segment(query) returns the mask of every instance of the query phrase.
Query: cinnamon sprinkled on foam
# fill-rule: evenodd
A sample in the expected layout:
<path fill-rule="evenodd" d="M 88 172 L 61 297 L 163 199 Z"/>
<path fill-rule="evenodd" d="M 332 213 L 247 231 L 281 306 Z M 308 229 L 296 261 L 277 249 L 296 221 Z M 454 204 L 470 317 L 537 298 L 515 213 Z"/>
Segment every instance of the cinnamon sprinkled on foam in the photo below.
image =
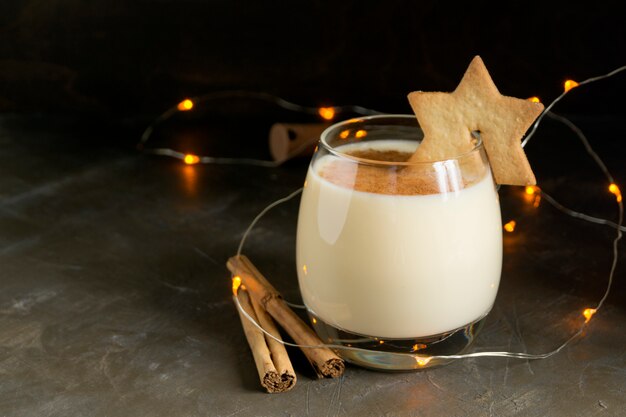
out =
<path fill-rule="evenodd" d="M 429 195 L 461 190 L 471 184 L 465 179 L 460 177 L 458 167 L 441 162 L 437 170 L 431 165 L 420 166 L 392 165 L 388 166 L 359 164 L 348 160 L 333 159 L 321 165 L 318 173 L 321 177 L 337 185 L 359 191 L 390 195 Z M 344 153 L 356 157 L 375 161 L 404 162 L 408 160 L 413 153 L 394 150 L 360 149 L 354 149 Z M 451 175 L 445 174 L 451 174 L 450 170 L 456 171 Z"/>

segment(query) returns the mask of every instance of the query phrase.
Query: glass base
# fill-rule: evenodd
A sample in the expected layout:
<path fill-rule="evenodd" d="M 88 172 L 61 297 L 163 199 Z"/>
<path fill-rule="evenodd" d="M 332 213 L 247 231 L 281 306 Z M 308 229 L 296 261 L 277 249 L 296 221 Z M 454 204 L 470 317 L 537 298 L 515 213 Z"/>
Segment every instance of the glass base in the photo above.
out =
<path fill-rule="evenodd" d="M 336 353 L 346 361 L 370 369 L 390 371 L 404 371 L 430 368 L 446 364 L 454 360 L 435 358 L 425 361 L 419 361 L 415 355 L 422 357 L 427 357 L 435 355 L 457 355 L 463 353 L 471 344 L 484 323 L 486 316 L 459 328 L 445 333 L 424 337 L 395 339 L 369 336 L 353 333 L 330 325 L 309 310 L 312 325 L 321 339 L 327 343 L 363 349 L 361 350 L 336 349 Z"/>

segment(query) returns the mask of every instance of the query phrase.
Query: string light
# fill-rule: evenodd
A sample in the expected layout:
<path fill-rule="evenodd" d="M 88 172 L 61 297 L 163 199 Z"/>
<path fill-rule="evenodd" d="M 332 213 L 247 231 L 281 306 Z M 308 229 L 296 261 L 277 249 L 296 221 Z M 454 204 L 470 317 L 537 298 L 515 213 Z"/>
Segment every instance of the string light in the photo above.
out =
<path fill-rule="evenodd" d="M 361 129 L 362 130 L 357 130 L 355 133 L 355 137 L 359 139 L 364 137 L 367 136 L 367 132 L 366 131 Z"/>
<path fill-rule="evenodd" d="M 318 113 L 324 120 L 329 121 L 333 120 L 335 116 L 335 108 L 333 107 L 321 107 L 318 109 Z"/>
<path fill-rule="evenodd" d="M 540 188 L 537 186 L 526 186 L 525 189 L 525 193 L 528 195 L 533 195 L 540 192 Z"/>
<path fill-rule="evenodd" d="M 598 309 L 591 308 L 588 308 L 584 309 L 582 314 L 585 318 L 585 323 L 588 323 L 596 312 L 597 310 Z"/>
<path fill-rule="evenodd" d="M 541 189 L 537 186 L 526 186 L 524 190 L 524 196 L 526 201 L 530 203 L 531 201 L 533 206 L 535 209 L 539 206 L 541 199 Z"/>
<path fill-rule="evenodd" d="M 554 118 L 561 118 L 561 121 L 568 125 L 569 120 L 555 115 L 550 110 L 567 95 L 571 91 L 573 87 L 567 89 L 566 87 L 563 92 L 545 108 L 541 114 L 535 121 L 532 128 L 521 143 L 523 149 L 534 135 L 539 125 L 545 116 L 548 115 Z M 608 73 L 602 75 L 589 78 L 579 83 L 576 83 L 576 86 L 580 86 L 609 78 L 621 72 L 626 70 L 626 64 L 613 70 Z M 586 147 L 588 151 L 599 165 L 603 165 L 602 161 L 593 154 L 589 147 Z M 583 142 L 587 142 L 585 138 Z M 578 137 L 581 137 L 580 133 Z M 607 172 L 603 169 L 605 173 Z"/>
<path fill-rule="evenodd" d="M 194 104 L 192 100 L 190 99 L 186 99 L 177 104 L 177 109 L 180 111 L 187 111 L 191 110 L 194 106 Z"/>
<path fill-rule="evenodd" d="M 586 308 L 582 313 L 585 318 L 584 324 L 557 348 L 543 354 L 531 354 L 523 352 L 478 352 L 455 355 L 437 355 L 427 356 L 404 353 L 386 352 L 386 354 L 403 357 L 412 356 L 419 367 L 427 366 L 433 359 L 441 359 L 446 360 L 485 357 L 499 357 L 531 360 L 545 359 L 557 354 L 581 335 L 594 314 L 602 307 L 611 290 L 618 259 L 618 244 L 622 237 L 622 231 L 626 229 L 623 225 L 624 210 L 620 190 L 603 162 L 591 147 L 588 141 L 580 129 L 567 119 L 550 111 L 558 101 L 564 97 L 571 88 L 610 77 L 626 69 L 626 65 L 609 73 L 596 77 L 590 78 L 567 89 L 549 105 L 535 122 L 530 132 L 522 143 L 522 148 L 526 145 L 537 129 L 541 121 L 546 115 L 562 122 L 571 128 L 579 137 L 589 155 L 593 158 L 610 182 L 609 191 L 615 195 L 618 206 L 618 223 L 597 218 L 566 208 L 538 187 L 526 188 L 525 193 L 530 196 L 534 195 L 540 199 L 542 194 L 550 204 L 567 215 L 594 223 L 610 226 L 616 230 L 616 236 L 613 240 L 613 258 L 606 288 L 604 294 L 595 308 Z M 282 341 L 276 338 L 265 330 L 243 310 L 236 295 L 234 299 L 236 307 L 260 330 L 268 336 L 286 345 L 303 348 L 330 347 L 328 348 L 368 352 L 370 350 L 344 345 L 325 344 L 320 346 L 312 345 L 299 345 Z M 236 254 L 240 256 L 245 241 L 254 226 L 266 212 L 278 205 L 290 200 L 301 192 L 302 187 L 286 197 L 273 202 L 269 205 L 256 216 L 244 233 Z M 512 220 L 503 227 L 507 230 L 507 224 L 514 230 L 516 222 Z M 305 306 L 288 303 L 291 307 L 306 308 Z M 536 208 L 540 200 L 535 199 L 534 204 Z M 412 352 L 416 351 L 418 346 L 414 344 Z"/>
<path fill-rule="evenodd" d="M 565 92 L 569 92 L 572 89 L 579 86 L 581 84 L 573 80 L 569 79 L 564 82 L 564 90 Z"/>
<path fill-rule="evenodd" d="M 383 114 L 382 112 L 361 106 L 355 105 L 347 105 L 328 107 L 309 107 L 294 103 L 269 93 L 240 90 L 228 90 L 209 93 L 201 96 L 186 99 L 168 109 L 154 120 L 144 131 L 137 145 L 137 149 L 157 155 L 173 157 L 184 161 L 184 153 L 168 148 L 160 148 L 150 149 L 145 146 L 152 135 L 156 127 L 179 112 L 190 110 L 200 103 L 229 98 L 244 98 L 264 101 L 273 103 L 284 109 L 307 114 L 316 114 L 327 120 L 332 120 L 337 114 L 349 112 L 361 115 L 370 115 Z M 530 132 L 526 136 L 522 143 L 523 148 L 533 136 L 544 116 L 556 117 L 550 111 L 572 88 L 607 78 L 626 70 L 626 66 L 622 66 L 606 74 L 590 78 L 578 83 L 572 80 L 566 80 L 563 93 L 552 102 L 536 120 Z M 251 165 L 267 167 L 275 167 L 281 164 L 272 161 L 243 158 L 219 158 L 207 156 L 200 156 L 199 163 L 208 164 L 232 164 Z M 529 97 L 529 101 L 539 101 L 539 97 Z M 593 158 L 598 162 L 599 158 Z"/>
<path fill-rule="evenodd" d="M 528 99 L 528 100 L 535 103 L 539 103 L 541 102 L 539 98 L 539 97 L 534 96 L 529 98 Z"/>
<path fill-rule="evenodd" d="M 201 103 L 224 99 L 243 98 L 253 100 L 258 100 L 272 103 L 286 110 L 307 114 L 317 115 L 328 121 L 333 120 L 337 114 L 348 113 L 363 115 L 370 115 L 383 114 L 379 111 L 356 105 L 345 105 L 319 108 L 300 105 L 268 93 L 239 90 L 225 90 L 211 93 L 196 97 L 183 100 L 176 105 L 168 109 L 160 115 L 144 130 L 139 141 L 136 146 L 138 150 L 156 155 L 171 157 L 184 161 L 185 154 L 174 149 L 168 148 L 149 148 L 145 146 L 158 126 L 180 112 L 189 111 Z M 223 158 L 207 156 L 199 156 L 199 163 L 206 164 L 230 164 L 249 165 L 265 167 L 277 167 L 281 163 L 274 161 L 245 158 Z M 308 146 L 305 142 L 304 146 Z"/>
<path fill-rule="evenodd" d="M 232 289 L 234 296 L 237 296 L 239 287 L 241 286 L 242 280 L 240 276 L 234 276 L 232 279 Z"/>
<path fill-rule="evenodd" d="M 609 192 L 610 192 L 616 196 L 616 200 L 618 203 L 622 201 L 622 197 L 621 192 L 619 188 L 615 183 L 611 183 L 609 186 Z"/>
<path fill-rule="evenodd" d="M 508 222 L 503 226 L 504 230 L 510 233 L 514 232 L 516 225 L 517 224 L 515 220 L 512 220 Z"/>
<path fill-rule="evenodd" d="M 185 164 L 190 165 L 194 165 L 199 163 L 200 162 L 200 158 L 196 155 L 192 154 L 186 154 L 183 160 Z"/>
<path fill-rule="evenodd" d="M 431 361 L 432 357 L 424 356 L 417 356 L 415 359 L 417 364 L 421 367 L 425 366 Z"/>

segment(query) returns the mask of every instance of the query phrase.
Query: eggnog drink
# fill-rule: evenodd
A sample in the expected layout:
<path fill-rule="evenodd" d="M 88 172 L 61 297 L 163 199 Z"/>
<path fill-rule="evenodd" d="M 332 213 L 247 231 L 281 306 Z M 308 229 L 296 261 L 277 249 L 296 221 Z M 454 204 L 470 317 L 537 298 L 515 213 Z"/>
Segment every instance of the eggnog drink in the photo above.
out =
<path fill-rule="evenodd" d="M 501 219 L 497 195 L 488 165 L 465 173 L 457 160 L 434 163 L 428 174 L 396 162 L 407 160 L 416 148 L 418 142 L 401 140 L 372 140 L 335 147 L 333 151 L 315 159 L 309 168 L 302 197 L 298 223 L 297 260 L 299 283 L 304 302 L 314 318 L 343 332 L 381 339 L 416 339 L 448 333 L 481 319 L 490 311 L 495 299 L 501 272 L 502 248 Z"/>

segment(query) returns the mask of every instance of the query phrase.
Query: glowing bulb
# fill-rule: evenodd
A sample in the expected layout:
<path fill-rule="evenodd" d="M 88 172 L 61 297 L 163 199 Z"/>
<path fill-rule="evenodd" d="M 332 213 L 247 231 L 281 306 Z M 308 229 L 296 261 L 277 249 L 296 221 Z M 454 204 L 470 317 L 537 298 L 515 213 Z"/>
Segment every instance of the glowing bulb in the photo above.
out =
<path fill-rule="evenodd" d="M 381 340 L 379 342 L 380 345 L 384 344 L 384 342 L 385 341 Z"/>
<path fill-rule="evenodd" d="M 344 131 L 340 132 L 339 137 L 342 139 L 347 139 L 349 135 L 350 131 L 351 130 L 342 130 Z"/>
<path fill-rule="evenodd" d="M 333 107 L 322 107 L 318 109 L 318 114 L 325 120 L 329 121 L 333 119 L 335 115 L 335 108 Z"/>
<path fill-rule="evenodd" d="M 430 357 L 416 357 L 415 359 L 418 365 L 420 366 L 424 366 L 428 364 L 432 358 Z"/>
<path fill-rule="evenodd" d="M 304 273 L 304 275 L 307 275 L 308 273 L 308 269 L 306 264 L 305 263 L 302 267 L 302 269 Z"/>
<path fill-rule="evenodd" d="M 234 295 L 236 296 L 238 290 L 241 285 L 242 281 L 240 276 L 234 276 L 232 279 L 232 290 Z"/>
<path fill-rule="evenodd" d="M 567 92 L 576 87 L 579 86 L 579 83 L 573 80 L 569 80 L 569 79 L 564 82 L 564 88 L 565 92 Z"/>
<path fill-rule="evenodd" d="M 611 183 L 608 188 L 609 192 L 610 192 L 616 196 L 617 203 L 622 201 L 622 197 L 621 192 L 619 188 L 615 183 Z"/>
<path fill-rule="evenodd" d="M 200 158 L 196 155 L 192 154 L 186 154 L 183 160 L 185 164 L 190 165 L 194 165 L 199 163 L 200 162 Z"/>
<path fill-rule="evenodd" d="M 314 324 L 318 323 L 317 322 L 317 319 L 316 318 L 312 318 L 313 325 Z"/>
<path fill-rule="evenodd" d="M 525 189 L 525 193 L 528 195 L 533 195 L 540 192 L 540 188 L 536 186 L 526 186 Z"/>
<path fill-rule="evenodd" d="M 367 136 L 367 132 L 364 130 L 358 130 L 357 132 L 356 130 L 355 137 L 358 138 L 362 138 L 366 136 Z"/>
<path fill-rule="evenodd" d="M 597 310 L 592 308 L 586 308 L 582 313 L 585 318 L 585 323 L 588 323 Z"/>
<path fill-rule="evenodd" d="M 425 344 L 421 344 L 422 343 L 418 344 L 414 344 L 411 350 L 411 352 L 416 352 L 418 350 L 423 349 L 427 347 Z"/>
<path fill-rule="evenodd" d="M 515 220 L 511 220 L 503 226 L 505 231 L 509 232 L 510 233 L 514 231 L 516 226 L 516 222 Z"/>
<path fill-rule="evenodd" d="M 536 209 L 539 205 L 541 200 L 541 190 L 539 187 L 535 186 L 526 186 L 525 189 L 525 200 L 530 203 L 531 201 L 533 205 Z"/>
<path fill-rule="evenodd" d="M 177 107 L 179 111 L 188 111 L 192 109 L 194 105 L 193 101 L 189 99 L 185 99 L 178 104 Z"/>
<path fill-rule="evenodd" d="M 539 97 L 534 96 L 529 98 L 528 99 L 528 100 L 534 103 L 539 103 L 541 102 L 539 98 Z"/>

